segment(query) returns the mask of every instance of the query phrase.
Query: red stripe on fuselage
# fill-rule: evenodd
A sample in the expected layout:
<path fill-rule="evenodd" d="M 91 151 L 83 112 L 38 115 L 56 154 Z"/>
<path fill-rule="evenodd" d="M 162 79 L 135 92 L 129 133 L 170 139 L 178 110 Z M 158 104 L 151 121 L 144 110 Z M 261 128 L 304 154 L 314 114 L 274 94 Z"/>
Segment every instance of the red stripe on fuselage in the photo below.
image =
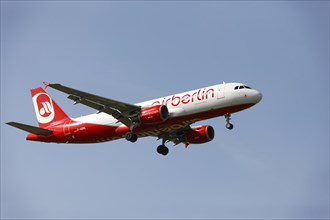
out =
<path fill-rule="evenodd" d="M 68 121 L 59 126 L 48 128 L 54 132 L 49 136 L 45 136 L 30 134 L 27 136 L 27 140 L 60 143 L 93 143 L 110 141 L 123 138 L 126 133 L 131 131 L 127 126 L 117 127 L 87 123 L 83 123 L 72 121 Z M 195 122 L 215 117 L 223 116 L 228 113 L 234 113 L 249 108 L 255 104 L 243 104 L 245 105 L 240 105 L 228 107 L 190 115 L 170 118 L 163 123 L 154 125 L 142 125 L 137 127 L 134 131 L 139 137 L 152 136 L 156 136 L 183 128 Z"/>

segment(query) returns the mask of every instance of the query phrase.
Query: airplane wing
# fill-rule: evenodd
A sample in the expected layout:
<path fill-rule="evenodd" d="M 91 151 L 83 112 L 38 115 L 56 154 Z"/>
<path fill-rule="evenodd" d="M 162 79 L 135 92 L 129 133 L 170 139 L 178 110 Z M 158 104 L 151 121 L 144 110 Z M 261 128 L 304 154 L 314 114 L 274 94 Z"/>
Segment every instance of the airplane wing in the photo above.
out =
<path fill-rule="evenodd" d="M 94 109 L 98 110 L 98 112 L 103 112 L 113 116 L 115 118 L 120 122 L 130 128 L 132 127 L 134 123 L 131 119 L 142 107 L 122 102 L 106 98 L 88 93 L 64 86 L 60 84 L 55 84 L 45 83 L 45 85 L 58 90 L 65 93 L 69 94 L 68 98 L 72 100 L 77 104 L 80 103 L 84 105 L 88 106 Z"/>
<path fill-rule="evenodd" d="M 173 142 L 174 146 L 175 146 L 181 143 L 186 143 L 185 136 L 188 131 L 191 130 L 191 126 L 189 125 L 184 128 L 179 129 L 168 133 L 164 133 L 158 136 L 157 135 L 158 139 L 165 139 L 167 143 L 168 142 Z"/>

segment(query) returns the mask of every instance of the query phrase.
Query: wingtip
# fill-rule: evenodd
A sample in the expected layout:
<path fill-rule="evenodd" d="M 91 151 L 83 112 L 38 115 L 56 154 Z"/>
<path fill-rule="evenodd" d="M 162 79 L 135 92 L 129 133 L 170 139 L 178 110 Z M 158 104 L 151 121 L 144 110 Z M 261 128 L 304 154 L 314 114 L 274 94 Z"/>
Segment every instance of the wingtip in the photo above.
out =
<path fill-rule="evenodd" d="M 49 85 L 51 84 L 47 82 L 43 82 L 45 90 Z"/>

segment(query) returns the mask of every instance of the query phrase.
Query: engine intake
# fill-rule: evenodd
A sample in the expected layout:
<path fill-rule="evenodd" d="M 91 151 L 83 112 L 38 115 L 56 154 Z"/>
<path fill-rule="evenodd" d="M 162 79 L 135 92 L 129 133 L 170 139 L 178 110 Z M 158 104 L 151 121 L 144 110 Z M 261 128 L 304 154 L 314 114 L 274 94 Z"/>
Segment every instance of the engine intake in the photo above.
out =
<path fill-rule="evenodd" d="M 156 105 L 154 106 L 148 107 L 141 110 L 139 114 L 139 119 L 142 124 L 157 124 L 163 122 L 168 119 L 169 115 L 169 112 L 167 106 L 163 105 Z"/>
<path fill-rule="evenodd" d="M 212 126 L 204 125 L 202 126 L 192 127 L 192 129 L 186 133 L 186 142 L 190 144 L 200 144 L 208 142 L 214 139 L 215 133 L 215 132 Z"/>

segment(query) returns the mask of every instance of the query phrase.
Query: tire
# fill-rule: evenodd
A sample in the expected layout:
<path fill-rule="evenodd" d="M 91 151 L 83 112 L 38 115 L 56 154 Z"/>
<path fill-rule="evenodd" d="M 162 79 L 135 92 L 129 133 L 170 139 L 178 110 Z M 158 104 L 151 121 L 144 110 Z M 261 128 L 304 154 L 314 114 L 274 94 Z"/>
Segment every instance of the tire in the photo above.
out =
<path fill-rule="evenodd" d="M 125 139 L 133 143 L 137 141 L 138 138 L 137 135 L 131 132 L 129 132 L 130 133 L 127 133 L 125 138 L 127 138 Z"/>
<path fill-rule="evenodd" d="M 130 141 L 133 143 L 135 143 L 136 142 L 138 138 L 136 134 L 133 134 L 133 135 Z"/>
<path fill-rule="evenodd" d="M 169 153 L 169 149 L 164 145 L 159 145 L 157 148 L 157 153 L 158 153 L 165 156 L 166 155 Z"/>
<path fill-rule="evenodd" d="M 166 156 L 169 152 L 169 150 L 165 145 L 163 148 L 163 154 L 162 155 Z"/>
<path fill-rule="evenodd" d="M 227 129 L 232 130 L 233 128 L 233 124 L 229 123 L 227 123 L 226 126 Z"/>

